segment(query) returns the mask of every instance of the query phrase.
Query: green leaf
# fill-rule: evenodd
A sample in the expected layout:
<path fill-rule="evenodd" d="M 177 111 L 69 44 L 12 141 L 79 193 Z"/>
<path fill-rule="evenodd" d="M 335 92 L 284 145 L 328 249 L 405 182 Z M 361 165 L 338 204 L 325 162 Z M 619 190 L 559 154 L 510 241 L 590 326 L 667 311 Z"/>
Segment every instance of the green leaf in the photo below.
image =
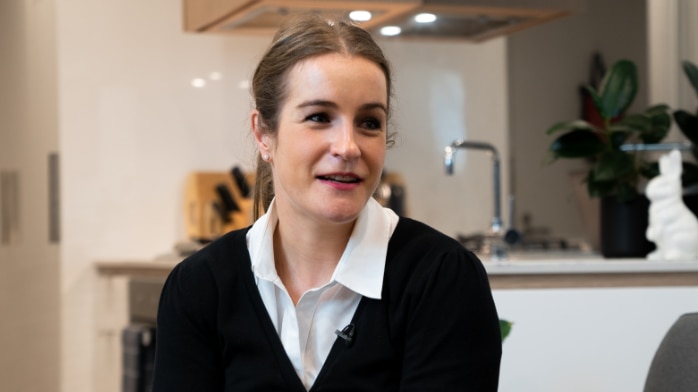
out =
<path fill-rule="evenodd" d="M 577 158 L 592 157 L 605 150 L 605 144 L 597 133 L 586 130 L 574 130 L 560 136 L 550 144 L 550 150 L 555 158 Z"/>
<path fill-rule="evenodd" d="M 548 135 L 564 130 L 594 130 L 593 125 L 583 120 L 575 120 L 571 121 L 559 122 L 547 130 L 546 133 Z"/>
<path fill-rule="evenodd" d="M 626 60 L 620 60 L 614 64 L 610 71 L 605 75 L 601 83 L 599 91 L 599 100 L 596 107 L 603 118 L 609 120 L 618 116 L 627 110 L 634 100 L 638 87 L 638 79 L 636 66 L 632 61 Z"/>
<path fill-rule="evenodd" d="M 619 148 L 627 139 L 629 135 L 629 132 L 625 130 L 613 130 L 610 134 L 609 138 L 611 142 L 611 145 L 613 149 L 619 149 Z"/>
<path fill-rule="evenodd" d="M 587 188 L 588 194 L 592 197 L 596 198 L 600 198 L 612 195 L 615 187 L 615 181 L 600 181 L 594 178 L 594 169 L 591 169 L 588 174 L 586 178 Z"/>
<path fill-rule="evenodd" d="M 506 337 L 510 334 L 513 323 L 507 320 L 501 319 L 500 318 L 499 322 L 501 334 L 501 340 L 504 341 Z"/>
<path fill-rule="evenodd" d="M 698 94 L 698 67 L 694 64 L 689 61 L 683 61 L 682 64 L 684 71 L 693 87 L 697 96 Z"/>
<path fill-rule="evenodd" d="M 632 156 L 628 153 L 616 150 L 604 152 L 601 156 L 599 160 L 593 169 L 594 173 L 594 179 L 597 181 L 609 181 L 616 180 L 633 172 L 634 168 L 634 162 Z"/>
<path fill-rule="evenodd" d="M 664 105 L 658 105 L 645 111 L 644 113 L 627 115 L 616 123 L 609 127 L 609 131 L 629 131 L 636 132 L 644 143 L 650 144 L 659 142 L 666 137 L 671 126 L 671 117 L 668 111 L 668 106 Z"/>
<path fill-rule="evenodd" d="M 640 136 L 644 144 L 649 144 L 658 143 L 662 141 L 667 135 L 670 129 L 671 125 L 671 116 L 667 113 L 659 113 L 654 115 L 650 118 L 651 122 L 651 128 L 646 132 L 642 132 Z"/>
<path fill-rule="evenodd" d="M 627 129 L 633 130 L 641 132 L 646 132 L 650 131 L 652 124 L 651 119 L 648 115 L 644 114 L 630 114 L 632 115 L 627 115 L 618 122 L 611 127 L 611 129 L 618 129 L 624 127 Z"/>
<path fill-rule="evenodd" d="M 683 134 L 694 144 L 698 144 L 698 117 L 695 116 L 684 110 L 676 110 L 673 115 L 676 122 Z"/>
<path fill-rule="evenodd" d="M 592 180 L 588 182 L 588 190 L 591 197 L 614 197 L 617 201 L 624 202 L 631 201 L 639 195 L 635 183 L 628 179 L 627 178 L 621 181 L 599 181 L 593 180 L 593 174 L 591 171 L 588 177 Z"/>
<path fill-rule="evenodd" d="M 659 104 L 655 105 L 650 107 L 651 108 L 646 109 L 644 113 L 650 116 L 657 114 L 664 113 L 668 113 L 671 109 L 668 105 L 664 104 Z"/>

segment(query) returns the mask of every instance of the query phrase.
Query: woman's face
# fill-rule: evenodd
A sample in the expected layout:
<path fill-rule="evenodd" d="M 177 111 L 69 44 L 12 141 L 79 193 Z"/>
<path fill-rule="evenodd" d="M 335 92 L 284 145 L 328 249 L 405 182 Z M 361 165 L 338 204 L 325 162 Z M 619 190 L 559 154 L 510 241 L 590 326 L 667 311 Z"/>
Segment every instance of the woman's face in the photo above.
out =
<path fill-rule="evenodd" d="M 287 76 L 287 97 L 281 109 L 276 136 L 264 135 L 256 128 L 255 134 L 260 152 L 268 155 L 272 168 L 276 202 L 279 213 L 286 217 L 309 219 L 322 223 L 344 223 L 353 222 L 374 192 L 380 179 L 386 151 L 387 92 L 385 76 L 377 64 L 363 58 L 337 54 L 329 54 L 307 59 L 295 65 Z M 257 115 L 253 114 L 253 125 Z"/>

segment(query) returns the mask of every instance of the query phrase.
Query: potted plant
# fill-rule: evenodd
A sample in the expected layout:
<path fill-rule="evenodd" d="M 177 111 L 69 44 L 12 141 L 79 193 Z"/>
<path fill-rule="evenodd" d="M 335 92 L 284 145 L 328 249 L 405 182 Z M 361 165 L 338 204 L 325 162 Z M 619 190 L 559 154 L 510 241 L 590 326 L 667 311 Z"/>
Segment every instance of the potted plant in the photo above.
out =
<path fill-rule="evenodd" d="M 646 153 L 624 150 L 621 146 L 631 143 L 654 144 L 661 142 L 666 136 L 672 124 L 672 114 L 669 106 L 662 104 L 652 106 L 640 113 L 626 113 L 636 95 L 638 88 L 637 66 L 630 60 L 620 60 L 605 74 L 598 88 L 588 85 L 585 89 L 598 113 L 599 121 L 593 123 L 583 119 L 561 122 L 547 130 L 547 134 L 556 136 L 549 148 L 550 162 L 560 159 L 586 159 L 590 165 L 585 181 L 589 196 L 601 198 L 601 250 L 605 257 L 644 257 L 654 246 L 645 239 L 648 201 L 640 191 L 645 181 L 658 173 L 657 163 L 649 160 Z M 681 130 L 698 128 L 698 118 L 684 111 L 677 111 L 674 117 L 683 124 Z M 698 84 L 698 73 L 693 65 L 684 63 L 684 68 L 695 88 Z M 695 145 L 698 131 L 693 131 L 688 137 Z M 693 170 L 684 170 L 687 174 Z"/>
<path fill-rule="evenodd" d="M 590 197 L 613 197 L 622 202 L 631 201 L 639 195 L 638 186 L 641 179 L 652 177 L 652 164 L 643 158 L 643 154 L 622 151 L 620 146 L 628 142 L 657 143 L 665 137 L 671 127 L 671 115 L 668 105 L 656 105 L 638 114 L 626 115 L 626 111 L 635 98 L 638 88 L 638 78 L 635 64 L 627 59 L 616 62 L 601 82 L 598 91 L 592 86 L 585 86 L 602 120 L 601 124 L 593 124 L 583 119 L 561 122 L 547 130 L 548 135 L 563 133 L 553 140 L 549 148 L 551 160 L 561 159 L 586 159 L 592 164 L 585 180 Z"/>

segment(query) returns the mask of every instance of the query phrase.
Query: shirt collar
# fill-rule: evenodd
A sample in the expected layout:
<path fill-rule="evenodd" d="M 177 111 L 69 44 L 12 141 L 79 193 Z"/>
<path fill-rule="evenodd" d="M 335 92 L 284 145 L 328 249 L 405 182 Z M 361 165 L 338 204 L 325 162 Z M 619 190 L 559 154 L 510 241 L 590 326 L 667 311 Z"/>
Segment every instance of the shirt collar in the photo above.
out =
<path fill-rule="evenodd" d="M 371 197 L 357 219 L 352 234 L 329 283 L 338 282 L 351 290 L 369 298 L 380 299 L 381 295 L 388 243 L 398 221 L 397 215 L 391 210 L 383 207 Z M 248 247 L 252 263 L 252 270 L 258 278 L 274 282 L 279 280 L 275 267 L 273 251 L 273 235 L 278 219 L 274 201 L 273 200 L 267 212 L 255 222 L 247 234 Z"/>

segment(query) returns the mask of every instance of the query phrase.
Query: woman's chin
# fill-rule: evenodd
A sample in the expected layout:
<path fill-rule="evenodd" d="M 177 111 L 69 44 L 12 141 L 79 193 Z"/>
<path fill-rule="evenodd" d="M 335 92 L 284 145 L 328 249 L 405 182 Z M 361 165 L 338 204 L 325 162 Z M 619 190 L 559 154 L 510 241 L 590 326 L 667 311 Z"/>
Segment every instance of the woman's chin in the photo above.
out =
<path fill-rule="evenodd" d="M 354 213 L 348 212 L 335 212 L 331 213 L 323 214 L 325 218 L 329 223 L 340 224 L 346 224 L 354 222 L 358 217 L 360 213 L 360 209 L 359 211 Z"/>
<path fill-rule="evenodd" d="M 348 204 L 343 203 L 339 205 L 326 206 L 328 207 L 322 210 L 319 215 L 329 222 L 337 224 L 342 224 L 354 222 L 360 214 L 365 204 L 355 203 Z"/>

